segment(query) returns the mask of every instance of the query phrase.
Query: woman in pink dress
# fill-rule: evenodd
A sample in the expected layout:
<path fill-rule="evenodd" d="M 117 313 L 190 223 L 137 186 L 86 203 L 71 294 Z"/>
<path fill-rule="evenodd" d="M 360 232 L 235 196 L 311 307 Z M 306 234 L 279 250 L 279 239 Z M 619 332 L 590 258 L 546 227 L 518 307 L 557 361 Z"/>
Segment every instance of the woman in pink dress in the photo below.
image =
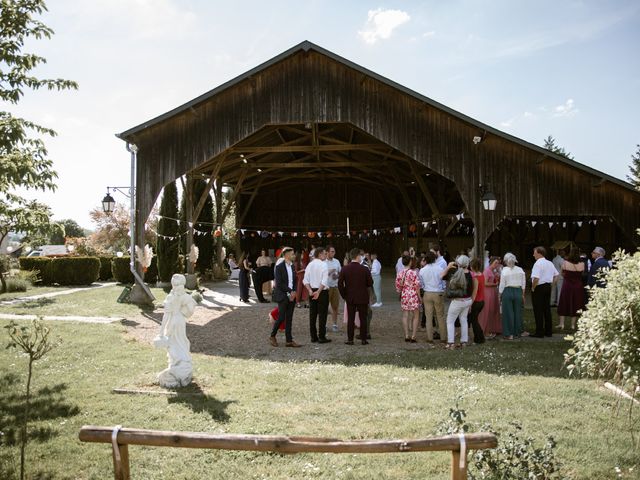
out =
<path fill-rule="evenodd" d="M 489 266 L 485 269 L 483 273 L 485 281 L 484 307 L 478 316 L 478 321 L 486 337 L 491 338 L 498 334 L 502 334 L 502 324 L 500 314 L 500 309 L 498 289 L 500 281 L 501 262 L 499 257 L 491 257 Z"/>
<path fill-rule="evenodd" d="M 418 328 L 420 321 L 419 311 L 420 301 L 420 283 L 415 270 L 411 268 L 411 257 L 403 255 L 402 260 L 403 270 L 399 271 L 397 275 L 395 284 L 396 290 L 400 295 L 400 299 L 403 315 L 402 319 L 406 342 L 417 343 L 416 337 Z M 412 332 L 412 336 L 409 338 L 409 326 L 408 319 L 409 315 L 413 315 Z"/>

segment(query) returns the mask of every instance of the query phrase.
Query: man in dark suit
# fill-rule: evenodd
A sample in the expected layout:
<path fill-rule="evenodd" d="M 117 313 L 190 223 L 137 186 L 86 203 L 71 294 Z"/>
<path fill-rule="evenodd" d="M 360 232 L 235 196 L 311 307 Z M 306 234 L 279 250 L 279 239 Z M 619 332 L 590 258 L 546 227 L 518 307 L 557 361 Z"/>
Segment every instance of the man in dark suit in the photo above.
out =
<path fill-rule="evenodd" d="M 273 298 L 278 304 L 279 315 L 278 320 L 274 323 L 269 340 L 272 346 L 277 347 L 276 335 L 282 322 L 286 323 L 285 324 L 286 347 L 299 347 L 302 346 L 293 341 L 292 334 L 292 321 L 295 305 L 296 273 L 292 263 L 292 258 L 294 253 L 293 249 L 289 247 L 285 247 L 282 251 L 283 261 L 275 267 L 275 287 L 273 293 Z"/>
<path fill-rule="evenodd" d="M 348 321 L 347 328 L 348 338 L 347 345 L 353 345 L 355 326 L 355 316 L 357 311 L 360 319 L 360 336 L 362 340 L 362 345 L 368 344 L 367 339 L 367 318 L 369 302 L 370 298 L 369 291 L 373 284 L 372 276 L 369 269 L 361 264 L 361 255 L 359 249 L 355 248 L 350 251 L 350 256 L 351 262 L 341 270 L 338 283 L 339 292 L 345 301 L 348 315 Z"/>

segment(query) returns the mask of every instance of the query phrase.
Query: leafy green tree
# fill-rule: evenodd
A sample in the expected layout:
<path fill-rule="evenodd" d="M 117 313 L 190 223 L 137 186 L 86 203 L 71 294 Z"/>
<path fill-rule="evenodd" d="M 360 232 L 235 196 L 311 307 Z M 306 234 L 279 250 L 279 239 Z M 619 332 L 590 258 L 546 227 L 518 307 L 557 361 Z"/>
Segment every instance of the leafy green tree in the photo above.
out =
<path fill-rule="evenodd" d="M 631 156 L 632 162 L 629 168 L 631 175 L 628 175 L 627 178 L 630 183 L 634 185 L 637 190 L 640 190 L 640 144 L 638 144 L 635 154 Z"/>
<path fill-rule="evenodd" d="M 49 236 L 49 240 L 50 244 L 55 245 L 65 244 L 65 238 L 68 237 L 76 238 L 85 236 L 85 231 L 75 220 L 71 219 L 65 219 L 58 222 L 61 228 L 54 232 Z"/>
<path fill-rule="evenodd" d="M 10 231 L 19 231 L 27 233 L 35 233 L 52 230 L 50 207 L 36 201 L 25 198 L 16 192 L 17 188 L 32 190 L 55 190 L 56 173 L 41 137 L 56 135 L 54 131 L 25 119 L 17 117 L 7 110 L 0 110 L 0 242 L 4 239 Z M 0 0 L 0 100 L 3 106 L 9 104 L 18 104 L 26 89 L 35 90 L 43 88 L 54 90 L 77 89 L 77 83 L 62 79 L 41 79 L 32 75 L 32 71 L 47 60 L 35 54 L 23 52 L 26 40 L 50 38 L 53 32 L 49 27 L 34 18 L 47 10 L 44 0 Z"/>
<path fill-rule="evenodd" d="M 556 144 L 556 139 L 550 134 L 544 141 L 544 148 L 554 153 L 565 157 L 571 160 L 575 160 L 574 159 L 573 155 L 562 147 Z"/>
<path fill-rule="evenodd" d="M 165 186 L 159 212 L 160 218 L 158 222 L 158 233 L 156 249 L 159 278 L 161 282 L 169 282 L 172 275 L 178 271 L 179 243 L 179 228 L 178 221 L 173 219 L 178 219 L 178 197 L 176 183 L 172 182 Z"/>

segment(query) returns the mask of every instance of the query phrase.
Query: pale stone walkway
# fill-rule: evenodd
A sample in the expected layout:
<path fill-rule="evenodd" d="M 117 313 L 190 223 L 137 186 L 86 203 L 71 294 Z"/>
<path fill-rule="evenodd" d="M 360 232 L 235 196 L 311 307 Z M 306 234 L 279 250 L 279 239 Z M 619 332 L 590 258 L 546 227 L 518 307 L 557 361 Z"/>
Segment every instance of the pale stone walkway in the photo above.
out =
<path fill-rule="evenodd" d="M 23 297 L 16 298 L 11 300 L 0 301 L 0 306 L 8 306 L 41 299 L 71 294 L 84 291 L 116 285 L 115 283 L 112 282 L 108 283 L 95 283 L 86 287 L 80 287 L 64 290 L 51 292 L 43 294 Z"/>
<path fill-rule="evenodd" d="M 76 316 L 48 316 L 46 315 L 41 318 L 48 321 L 73 321 L 86 323 L 103 324 L 126 320 L 123 317 L 98 317 Z M 32 315 L 6 314 L 0 313 L 0 320 L 33 320 L 39 317 L 36 315 Z"/>

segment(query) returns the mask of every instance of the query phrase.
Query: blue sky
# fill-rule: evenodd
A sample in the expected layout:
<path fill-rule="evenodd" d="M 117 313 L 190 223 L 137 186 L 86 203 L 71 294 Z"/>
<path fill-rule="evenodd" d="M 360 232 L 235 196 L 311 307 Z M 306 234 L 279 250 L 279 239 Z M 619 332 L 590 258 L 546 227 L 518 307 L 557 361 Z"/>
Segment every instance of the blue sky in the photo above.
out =
<path fill-rule="evenodd" d="M 29 93 L 14 112 L 58 130 L 59 136 L 46 142 L 60 177 L 56 194 L 31 194 L 52 206 L 56 219 L 72 218 L 90 229 L 89 209 L 98 206 L 107 185 L 123 186 L 129 183 L 129 156 L 114 134 L 164 112 L 236 76 L 306 39 L 481 121 L 539 145 L 549 133 L 580 162 L 624 180 L 640 137 L 640 29 L 640 1 L 434 1 L 412 2 L 318 1 L 298 2 L 266 1 L 222 2 L 187 0 L 54 0 L 43 20 L 57 32 L 53 39 L 29 45 L 30 49 L 48 58 L 48 64 L 38 70 L 41 75 L 70 78 L 80 83 L 80 91 L 57 94 L 49 92 Z"/>

